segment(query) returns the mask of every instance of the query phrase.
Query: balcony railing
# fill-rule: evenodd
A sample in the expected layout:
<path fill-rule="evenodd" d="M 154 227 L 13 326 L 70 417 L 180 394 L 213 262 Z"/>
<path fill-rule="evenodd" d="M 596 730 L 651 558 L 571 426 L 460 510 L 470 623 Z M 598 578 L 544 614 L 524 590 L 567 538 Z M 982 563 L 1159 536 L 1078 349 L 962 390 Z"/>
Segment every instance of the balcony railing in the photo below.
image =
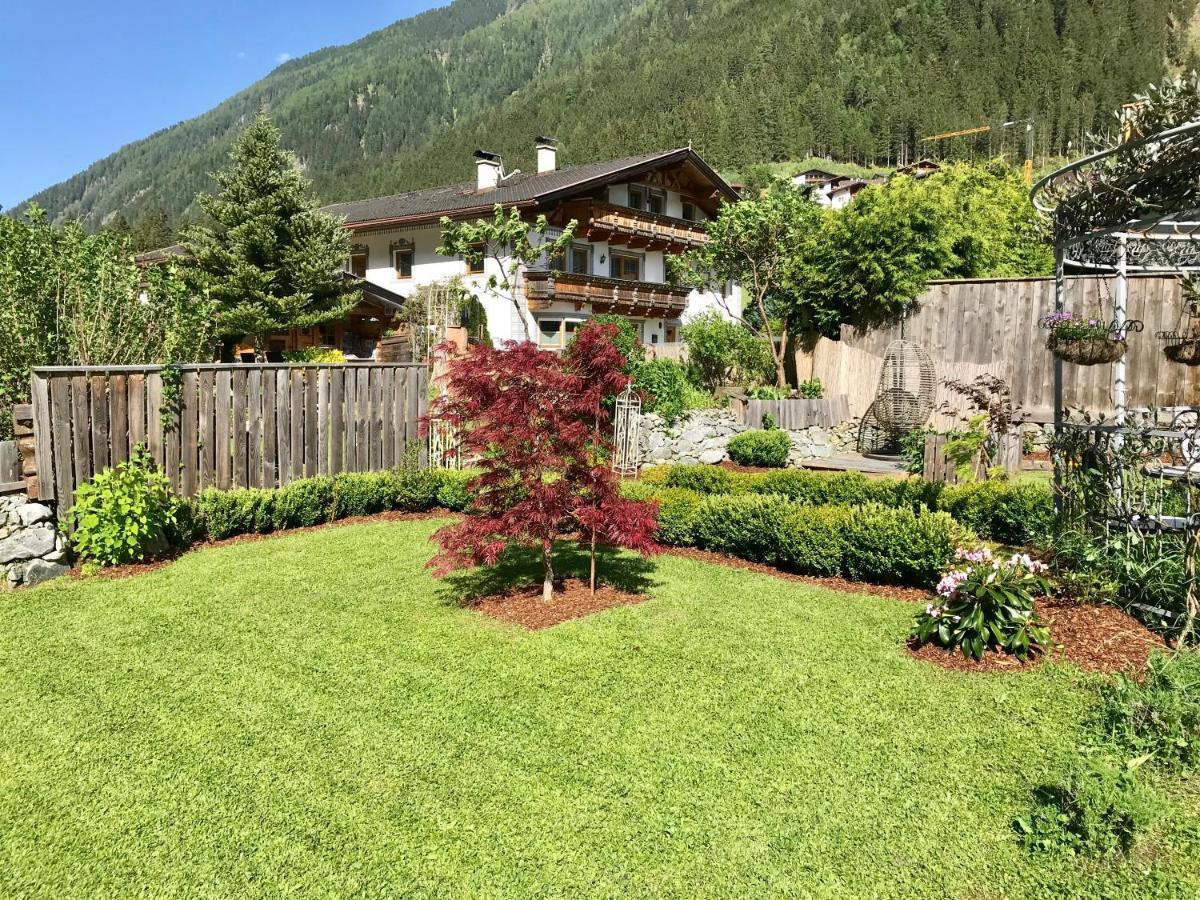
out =
<path fill-rule="evenodd" d="M 575 303 L 578 310 L 585 303 L 590 304 L 593 312 L 629 315 L 650 315 L 679 316 L 686 308 L 690 290 L 663 284 L 540 270 L 531 270 L 524 273 L 525 295 L 531 310 L 545 309 L 554 301 Z"/>
<path fill-rule="evenodd" d="M 683 219 L 597 201 L 583 201 L 566 205 L 564 216 L 579 223 L 577 234 L 591 241 L 606 241 L 611 244 L 638 249 L 657 250 L 678 253 L 701 246 L 709 240 L 704 224 Z"/>

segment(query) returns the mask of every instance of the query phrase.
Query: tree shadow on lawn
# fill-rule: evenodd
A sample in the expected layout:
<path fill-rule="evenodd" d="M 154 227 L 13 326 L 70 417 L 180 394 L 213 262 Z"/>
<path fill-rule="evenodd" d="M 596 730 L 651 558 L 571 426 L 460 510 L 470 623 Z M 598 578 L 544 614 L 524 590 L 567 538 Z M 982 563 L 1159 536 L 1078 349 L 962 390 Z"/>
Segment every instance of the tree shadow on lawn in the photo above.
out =
<path fill-rule="evenodd" d="M 442 579 L 439 595 L 443 602 L 454 606 L 474 609 L 487 615 L 534 630 L 595 613 L 614 606 L 640 603 L 650 598 L 649 591 L 655 586 L 653 562 L 636 554 L 604 548 L 597 548 L 597 591 L 593 596 L 588 586 L 589 560 L 587 548 L 573 542 L 559 542 L 554 546 L 555 596 L 551 605 L 541 601 L 542 572 L 540 551 L 532 548 L 509 548 L 495 566 L 477 568 L 449 574 Z"/>

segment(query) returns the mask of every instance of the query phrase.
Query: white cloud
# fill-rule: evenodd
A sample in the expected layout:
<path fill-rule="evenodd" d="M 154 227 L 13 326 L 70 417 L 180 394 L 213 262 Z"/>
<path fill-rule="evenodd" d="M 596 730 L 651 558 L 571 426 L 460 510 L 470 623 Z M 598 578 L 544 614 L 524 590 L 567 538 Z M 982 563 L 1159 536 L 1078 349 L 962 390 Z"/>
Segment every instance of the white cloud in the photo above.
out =
<path fill-rule="evenodd" d="M 245 51 L 236 51 L 235 56 L 238 60 L 245 59 L 247 55 Z"/>
<path fill-rule="evenodd" d="M 281 64 L 286 62 L 292 59 L 292 55 L 288 52 L 282 52 L 277 55 L 276 59 L 277 63 Z"/>

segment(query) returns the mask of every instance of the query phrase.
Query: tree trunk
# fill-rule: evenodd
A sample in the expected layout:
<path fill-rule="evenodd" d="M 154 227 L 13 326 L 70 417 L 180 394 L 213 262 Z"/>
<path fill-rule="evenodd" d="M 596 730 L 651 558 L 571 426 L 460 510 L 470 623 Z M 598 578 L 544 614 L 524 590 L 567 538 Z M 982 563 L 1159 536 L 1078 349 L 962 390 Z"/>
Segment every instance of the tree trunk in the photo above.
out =
<path fill-rule="evenodd" d="M 775 364 L 776 372 L 776 388 L 788 388 L 786 369 L 786 359 L 788 340 L 787 326 L 785 322 L 780 338 L 779 348 L 777 352 L 773 342 L 771 347 Z"/>
<path fill-rule="evenodd" d="M 594 528 L 591 533 L 590 556 L 590 592 L 593 597 L 596 592 L 596 533 Z"/>
<path fill-rule="evenodd" d="M 542 595 L 543 602 L 550 603 L 553 598 L 553 562 L 552 557 L 553 547 L 551 542 L 545 542 L 543 545 L 543 565 L 544 575 Z"/>

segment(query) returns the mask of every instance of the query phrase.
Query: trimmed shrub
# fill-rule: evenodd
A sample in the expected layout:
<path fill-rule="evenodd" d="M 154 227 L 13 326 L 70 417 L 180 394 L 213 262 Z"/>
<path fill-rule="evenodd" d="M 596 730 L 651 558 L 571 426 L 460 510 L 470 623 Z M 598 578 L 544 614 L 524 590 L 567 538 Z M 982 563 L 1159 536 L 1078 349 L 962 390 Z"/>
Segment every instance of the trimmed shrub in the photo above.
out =
<path fill-rule="evenodd" d="M 781 555 L 783 567 L 798 573 L 820 576 L 837 576 L 843 571 L 845 550 L 844 528 L 851 511 L 847 508 L 834 506 L 793 508 L 785 522 L 784 543 Z"/>
<path fill-rule="evenodd" d="M 948 486 L 942 491 L 937 506 L 985 538 L 1012 545 L 1025 545 L 1039 542 L 1050 532 L 1054 518 L 1053 497 L 1049 486 L 1028 482 L 1015 484 L 1003 481 L 980 481 Z"/>
<path fill-rule="evenodd" d="M 675 488 L 679 488 L 712 495 L 731 493 L 733 481 L 728 471 L 719 467 L 701 464 L 672 466 L 667 474 L 665 486 Z"/>
<path fill-rule="evenodd" d="M 140 561 L 161 555 L 179 540 L 178 513 L 183 504 L 173 492 L 166 477 L 156 466 L 145 450 L 139 447 L 135 449 L 130 459 L 100 472 L 76 488 L 75 503 L 67 514 L 73 529 L 72 543 L 79 556 L 88 563 L 110 566 Z"/>
<path fill-rule="evenodd" d="M 788 522 L 795 508 L 788 500 L 776 496 L 741 495 L 710 497 L 700 507 L 694 526 L 695 542 L 707 550 L 734 555 L 748 560 L 776 565 L 782 565 L 787 538 Z"/>
<path fill-rule="evenodd" d="M 331 516 L 334 520 L 358 516 L 372 515 L 392 508 L 395 494 L 394 473 L 387 471 L 375 472 L 352 472 L 340 473 L 333 477 L 332 502 Z"/>
<path fill-rule="evenodd" d="M 272 503 L 275 491 L 259 489 L 220 490 L 211 487 L 200 493 L 195 502 L 195 507 L 204 532 L 212 541 L 249 533 L 267 533 L 273 530 Z"/>
<path fill-rule="evenodd" d="M 1137 784 L 1130 768 L 1117 762 L 1078 756 L 1072 759 L 1062 778 L 1056 783 L 1042 786 L 1035 790 L 1031 809 L 1028 814 L 1017 819 L 1014 826 L 1026 848 L 1035 851 L 1064 852 L 1072 855 L 1111 856 L 1128 854 L 1132 850 L 1138 834 L 1151 820 L 1151 804 Z"/>
<path fill-rule="evenodd" d="M 940 573 L 954 556 L 954 551 L 968 536 L 946 513 L 915 512 L 910 509 L 893 509 L 876 504 L 867 504 L 853 509 L 843 526 L 846 544 L 844 570 L 847 577 L 856 580 L 927 587 L 936 583 Z"/>
<path fill-rule="evenodd" d="M 402 511 L 410 512 L 427 510 L 437 505 L 439 491 L 446 482 L 447 476 L 444 470 L 402 468 L 391 472 L 391 500 L 392 508 Z"/>
<path fill-rule="evenodd" d="M 439 473 L 440 483 L 436 493 L 436 504 L 451 510 L 461 512 L 466 510 L 471 503 L 472 495 L 469 489 L 470 483 L 479 473 L 474 470 L 443 470 Z"/>
<path fill-rule="evenodd" d="M 1099 724 L 1108 737 L 1123 749 L 1141 755 L 1150 753 L 1154 762 L 1168 770 L 1190 772 L 1200 769 L 1200 652 L 1182 650 L 1170 655 L 1157 650 L 1150 657 L 1146 676 L 1142 684 L 1121 674 L 1103 688 Z"/>
<path fill-rule="evenodd" d="M 691 546 L 696 542 L 695 531 L 696 523 L 705 497 L 695 492 L 682 489 L 663 489 L 644 499 L 651 499 L 657 501 L 658 507 L 656 539 L 661 543 L 674 546 Z"/>
<path fill-rule="evenodd" d="M 747 431 L 734 436 L 728 443 L 727 448 L 730 458 L 738 464 L 754 467 L 782 468 L 786 466 L 791 448 L 789 432 L 777 429 L 764 431 Z"/>
<path fill-rule="evenodd" d="M 310 527 L 330 520 L 333 516 L 334 479 L 326 475 L 296 481 L 282 488 L 271 492 L 271 519 L 274 531 L 303 527 Z"/>

